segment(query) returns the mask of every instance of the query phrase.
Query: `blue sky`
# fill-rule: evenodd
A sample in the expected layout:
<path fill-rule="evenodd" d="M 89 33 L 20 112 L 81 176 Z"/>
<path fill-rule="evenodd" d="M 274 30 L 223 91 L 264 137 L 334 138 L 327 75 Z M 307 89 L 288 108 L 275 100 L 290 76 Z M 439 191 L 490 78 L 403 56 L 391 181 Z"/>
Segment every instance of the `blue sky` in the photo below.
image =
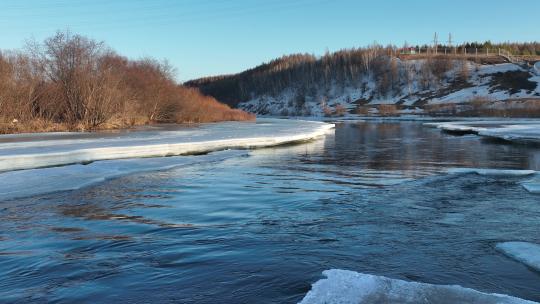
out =
<path fill-rule="evenodd" d="M 59 30 L 67 29 L 105 42 L 122 54 L 132 58 L 150 56 L 160 59 L 167 58 L 178 70 L 178 79 L 185 80 L 202 76 L 238 72 L 285 54 L 301 52 L 319 55 L 328 50 L 332 51 L 340 49 L 367 45 L 375 41 L 382 44 L 429 43 L 435 31 L 444 39 L 451 31 L 456 42 L 482 40 L 503 41 L 527 41 L 540 40 L 540 0 L 498 1 L 459 0 L 445 1 L 411 0 L 406 1 L 302 0 L 236 0 L 145 0 L 0 0 L 0 49 L 21 48 L 27 39 L 33 38 L 41 40 Z"/>

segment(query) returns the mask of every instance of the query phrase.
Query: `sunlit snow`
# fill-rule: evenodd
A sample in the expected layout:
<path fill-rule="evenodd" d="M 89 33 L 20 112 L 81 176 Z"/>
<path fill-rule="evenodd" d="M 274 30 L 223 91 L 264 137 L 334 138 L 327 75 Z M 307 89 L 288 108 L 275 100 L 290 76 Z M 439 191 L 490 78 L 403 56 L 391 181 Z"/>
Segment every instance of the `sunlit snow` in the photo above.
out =
<path fill-rule="evenodd" d="M 535 303 L 506 295 L 485 293 L 455 285 L 436 285 L 392 279 L 386 277 L 360 273 L 344 270 L 333 269 L 324 271 L 323 275 L 327 277 L 316 282 L 311 289 L 300 303 L 305 304 L 369 304 L 373 303 L 404 304 L 439 303 L 439 304 L 462 303 L 505 304 Z"/>
<path fill-rule="evenodd" d="M 191 128 L 153 133 L 149 135 L 139 132 L 128 133 L 124 136 L 87 139 L 71 139 L 33 140 L 14 143 L 0 144 L 0 171 L 6 171 L 63 165 L 103 160 L 148 157 L 155 157 L 202 153 L 235 148 L 254 148 L 278 145 L 300 141 L 309 140 L 323 135 L 335 126 L 322 122 L 294 120 L 260 119 L 256 123 L 250 122 L 234 122 L 202 125 L 198 128 Z"/>

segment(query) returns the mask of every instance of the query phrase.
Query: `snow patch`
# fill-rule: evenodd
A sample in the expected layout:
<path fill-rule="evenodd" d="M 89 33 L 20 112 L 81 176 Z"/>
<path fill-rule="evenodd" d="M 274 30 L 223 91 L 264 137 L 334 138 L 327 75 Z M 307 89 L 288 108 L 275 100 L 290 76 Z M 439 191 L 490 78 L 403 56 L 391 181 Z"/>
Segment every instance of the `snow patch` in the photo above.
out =
<path fill-rule="evenodd" d="M 532 243 L 515 241 L 513 242 L 506 242 L 497 244 L 496 248 L 508 256 L 540 272 L 540 245 Z"/>
<path fill-rule="evenodd" d="M 536 75 L 540 76 L 540 61 L 538 62 L 536 62 L 533 67 L 533 70 Z"/>
<path fill-rule="evenodd" d="M 485 293 L 455 285 L 435 285 L 415 282 L 411 282 L 344 270 L 333 269 L 322 272 L 327 277 L 313 284 L 312 288 L 300 303 L 305 304 L 329 304 L 333 303 L 346 304 L 395 303 L 403 304 L 436 303 L 477 303 L 508 304 L 535 303 L 506 295 Z"/>
<path fill-rule="evenodd" d="M 501 63 L 503 64 L 482 65 L 478 66 L 478 75 L 486 75 L 498 73 L 501 73 L 517 71 L 523 71 L 523 68 L 522 68 L 518 65 L 511 63 Z"/>

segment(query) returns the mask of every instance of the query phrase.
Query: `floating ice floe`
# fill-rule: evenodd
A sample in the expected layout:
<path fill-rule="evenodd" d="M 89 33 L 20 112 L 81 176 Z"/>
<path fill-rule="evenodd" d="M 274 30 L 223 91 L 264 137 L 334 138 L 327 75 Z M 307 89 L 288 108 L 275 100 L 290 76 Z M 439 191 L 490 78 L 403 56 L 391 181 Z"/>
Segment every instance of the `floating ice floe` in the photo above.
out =
<path fill-rule="evenodd" d="M 532 243 L 524 242 L 516 242 L 508 242 L 500 243 L 496 245 L 496 249 L 502 252 L 506 255 L 540 272 L 540 245 Z"/>
<path fill-rule="evenodd" d="M 525 300 L 505 295 L 485 293 L 455 285 L 435 285 L 415 282 L 411 282 L 344 270 L 333 269 L 322 272 L 327 277 L 313 284 L 312 288 L 300 303 L 305 304 L 365 304 L 386 303 L 407 304 L 438 303 L 442 304 L 459 303 L 524 304 L 531 304 L 535 302 Z"/>
<path fill-rule="evenodd" d="M 529 180 L 521 183 L 521 184 L 528 192 L 536 194 L 540 194 L 540 180 L 539 178 L 536 178 Z"/>
<path fill-rule="evenodd" d="M 485 129 L 486 128 L 474 126 L 455 123 L 443 123 L 437 125 L 437 128 L 443 130 L 443 131 L 461 133 L 468 133 L 477 134 L 481 131 Z"/>
<path fill-rule="evenodd" d="M 540 124 L 527 124 L 525 125 L 507 125 L 502 127 L 496 128 L 490 128 L 482 130 L 479 130 L 478 135 L 488 137 L 501 139 L 509 141 L 527 142 L 531 142 L 540 143 Z"/>
<path fill-rule="evenodd" d="M 493 169 L 471 168 L 451 168 L 446 171 L 451 174 L 476 174 L 486 176 L 528 176 L 536 174 L 536 171 L 532 170 L 523 170 L 501 169 Z"/>
<path fill-rule="evenodd" d="M 533 142 L 540 143 L 540 120 L 535 120 L 523 119 L 521 120 L 492 120 L 470 121 L 460 121 L 436 123 L 425 123 L 424 125 L 438 128 L 444 131 L 456 133 L 471 133 L 486 137 L 501 139 L 508 141 L 525 142 Z"/>
<path fill-rule="evenodd" d="M 104 160 L 149 157 L 158 157 L 202 153 L 227 149 L 242 148 L 254 148 L 280 145 L 294 142 L 310 140 L 325 134 L 335 125 L 321 122 L 293 120 L 267 119 L 259 119 L 257 123 L 249 122 L 234 122 L 202 125 L 197 128 L 191 128 L 153 133 L 135 132 L 115 137 L 109 137 L 86 139 L 74 139 L 34 140 L 18 142 L 0 143 L 0 171 L 7 171 L 64 165 Z"/>
<path fill-rule="evenodd" d="M 19 198 L 60 191 L 74 190 L 115 178 L 130 174 L 150 171 L 165 170 L 185 166 L 222 161 L 231 158 L 247 155 L 249 152 L 236 150 L 227 150 L 199 156 L 183 156 L 133 159 L 107 160 L 84 165 L 78 164 L 58 167 L 24 170 L 5 172 L 0 174 L 0 200 Z"/>

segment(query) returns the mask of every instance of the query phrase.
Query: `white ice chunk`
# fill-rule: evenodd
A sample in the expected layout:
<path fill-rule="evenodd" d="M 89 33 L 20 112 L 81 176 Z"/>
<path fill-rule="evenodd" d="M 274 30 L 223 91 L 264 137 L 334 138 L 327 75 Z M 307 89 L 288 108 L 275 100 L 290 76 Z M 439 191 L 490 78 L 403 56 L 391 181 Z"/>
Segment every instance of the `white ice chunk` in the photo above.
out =
<path fill-rule="evenodd" d="M 508 256 L 536 270 L 540 271 L 540 245 L 532 243 L 514 241 L 516 242 L 506 242 L 497 244 L 496 248 Z"/>
<path fill-rule="evenodd" d="M 493 169 L 471 168 L 451 168 L 446 171 L 451 174 L 475 174 L 487 176 L 527 176 L 536 174 L 536 171 L 532 170 L 523 170 L 501 169 Z"/>
<path fill-rule="evenodd" d="M 522 184 L 522 185 L 528 192 L 536 194 L 540 194 L 540 181 L 528 181 L 523 183 Z"/>
<path fill-rule="evenodd" d="M 435 123 L 425 123 L 424 125 L 438 128 L 445 131 L 467 133 L 474 133 L 480 136 L 502 139 L 509 141 L 530 142 L 540 143 L 540 121 L 537 119 L 515 119 L 511 120 L 490 120 L 468 121 L 459 121 Z"/>
<path fill-rule="evenodd" d="M 540 142 L 540 124 L 527 124 L 525 125 L 508 125 L 498 128 L 494 128 L 481 130 L 477 133 L 481 136 L 503 139 L 509 141 L 534 142 Z"/>
<path fill-rule="evenodd" d="M 5 172 L 0 174 L 0 200 L 31 196 L 59 191 L 74 190 L 110 179 L 134 173 L 152 171 L 172 169 L 173 168 L 197 164 L 221 161 L 229 158 L 247 155 L 248 152 L 236 150 L 227 150 L 199 156 L 183 156 L 134 159 L 110 160 L 96 162 L 86 165 L 72 165 L 66 166 Z"/>
<path fill-rule="evenodd" d="M 16 142 L 0 143 L 0 171 L 6 171 L 36 168 L 88 162 L 102 160 L 148 157 L 156 157 L 209 152 L 227 149 L 244 148 L 254 148 L 272 146 L 313 139 L 327 133 L 335 125 L 321 122 L 309 121 L 270 119 L 259 119 L 257 123 L 249 122 L 233 122 L 201 125 L 201 127 L 153 133 L 135 132 L 115 137 L 107 137 L 88 139 L 71 139 L 35 140 Z"/>
<path fill-rule="evenodd" d="M 344 270 L 333 269 L 322 272 L 327 278 L 314 283 L 312 288 L 300 303 L 305 304 L 368 304 L 384 303 L 407 304 L 438 303 L 443 304 L 460 303 L 507 304 L 532 304 L 533 302 L 505 295 L 484 293 L 471 289 L 455 285 L 436 285 L 392 279 L 380 276 L 365 274 Z"/>

